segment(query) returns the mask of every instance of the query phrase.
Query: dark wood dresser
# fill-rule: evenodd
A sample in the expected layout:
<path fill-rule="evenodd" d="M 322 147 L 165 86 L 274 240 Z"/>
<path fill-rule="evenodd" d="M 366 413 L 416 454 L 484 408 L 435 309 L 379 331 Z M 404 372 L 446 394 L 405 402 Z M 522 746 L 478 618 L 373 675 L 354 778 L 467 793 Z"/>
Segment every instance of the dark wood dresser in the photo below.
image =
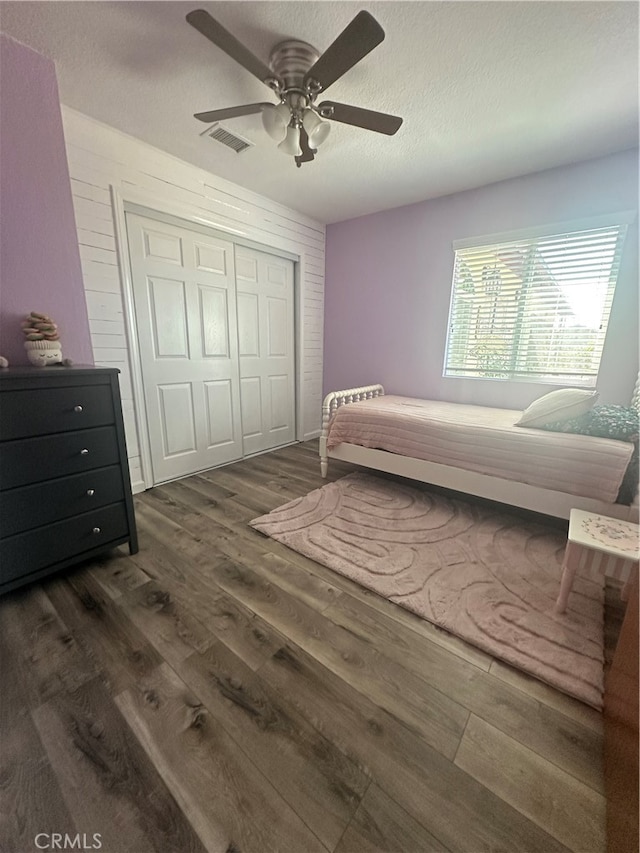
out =
<path fill-rule="evenodd" d="M 42 368 L 22 367 L 0 369 L 0 594 L 83 560 L 123 543 L 128 543 L 131 554 L 137 552 L 137 537 L 127 458 L 117 368 L 75 366 Z"/>

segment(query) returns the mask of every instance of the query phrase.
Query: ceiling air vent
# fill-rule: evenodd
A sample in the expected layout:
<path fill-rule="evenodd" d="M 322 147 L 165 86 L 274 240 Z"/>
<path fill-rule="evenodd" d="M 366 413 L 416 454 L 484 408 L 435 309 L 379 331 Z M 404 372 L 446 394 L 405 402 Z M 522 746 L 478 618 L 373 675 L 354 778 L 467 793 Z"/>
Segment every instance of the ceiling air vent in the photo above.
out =
<path fill-rule="evenodd" d="M 239 153 L 241 153 L 256 144 L 232 132 L 222 125 L 218 123 L 216 123 L 202 134 L 207 136 Z"/>

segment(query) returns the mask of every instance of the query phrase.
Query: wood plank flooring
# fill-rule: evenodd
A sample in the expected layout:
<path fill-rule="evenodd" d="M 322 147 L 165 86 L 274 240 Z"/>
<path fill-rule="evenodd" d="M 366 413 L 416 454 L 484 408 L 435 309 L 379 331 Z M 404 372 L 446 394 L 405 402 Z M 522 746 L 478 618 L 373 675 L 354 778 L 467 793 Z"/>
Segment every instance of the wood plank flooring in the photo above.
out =
<path fill-rule="evenodd" d="M 124 549 L 0 599 L 0 725 L 0 850 L 15 853 L 36 851 L 35 833 L 100 834 L 103 853 L 184 853 L 207 850 L 214 853 L 410 853 L 425 851 L 529 853 L 603 853 L 605 846 L 605 807 L 601 766 L 602 732 L 600 714 L 511 668 L 342 577 L 252 530 L 247 521 L 321 485 L 316 442 L 307 442 L 156 488 L 135 498 L 141 551 L 130 557 Z M 348 474 L 354 466 L 331 462 L 329 480 Z"/>

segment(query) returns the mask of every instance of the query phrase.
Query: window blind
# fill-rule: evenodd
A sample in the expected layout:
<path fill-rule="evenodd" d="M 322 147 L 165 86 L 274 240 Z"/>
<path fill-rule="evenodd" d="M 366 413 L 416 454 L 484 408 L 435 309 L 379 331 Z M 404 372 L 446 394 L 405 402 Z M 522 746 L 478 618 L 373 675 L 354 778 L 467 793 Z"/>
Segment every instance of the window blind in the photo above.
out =
<path fill-rule="evenodd" d="M 598 372 L 619 269 L 626 223 L 557 233 L 456 249 L 444 375 L 544 381 L 551 383 L 593 385 Z"/>

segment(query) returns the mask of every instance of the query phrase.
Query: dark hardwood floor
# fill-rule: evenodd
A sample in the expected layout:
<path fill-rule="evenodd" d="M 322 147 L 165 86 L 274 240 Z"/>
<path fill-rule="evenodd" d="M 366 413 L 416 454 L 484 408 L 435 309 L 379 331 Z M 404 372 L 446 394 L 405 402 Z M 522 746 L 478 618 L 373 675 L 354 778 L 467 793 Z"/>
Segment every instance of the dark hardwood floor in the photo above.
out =
<path fill-rule="evenodd" d="M 80 837 L 88 850 L 99 833 L 102 853 L 184 853 L 207 850 L 223 853 L 375 853 L 431 851 L 519 851 L 599 853 L 604 850 L 605 807 L 601 761 L 602 731 L 600 714 L 513 669 L 251 529 L 247 521 L 321 485 L 316 442 L 309 442 L 159 487 L 135 498 L 141 548 L 133 557 L 124 550 L 0 599 L 0 801 L 0 850 L 27 853 L 40 849 L 53 832 Z M 353 466 L 331 462 L 329 480 L 347 474 Z"/>

